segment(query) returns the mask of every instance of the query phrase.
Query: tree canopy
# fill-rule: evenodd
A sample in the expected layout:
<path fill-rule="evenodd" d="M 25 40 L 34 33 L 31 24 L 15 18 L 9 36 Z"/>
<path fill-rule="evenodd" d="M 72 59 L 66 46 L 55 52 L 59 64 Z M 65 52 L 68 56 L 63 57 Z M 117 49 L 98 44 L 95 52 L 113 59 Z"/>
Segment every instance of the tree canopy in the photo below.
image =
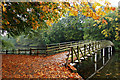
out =
<path fill-rule="evenodd" d="M 114 11 L 115 9 L 115 7 L 111 7 L 109 2 L 105 0 L 106 1 L 102 0 L 104 3 L 104 5 L 103 5 L 99 2 L 94 2 L 90 0 L 91 1 L 86 0 L 82 0 L 78 2 L 45 2 L 39 1 L 41 2 L 2 2 L 2 28 L 3 30 L 7 30 L 8 33 L 13 36 L 19 35 L 23 33 L 27 34 L 26 35 L 30 33 L 35 32 L 35 30 L 45 28 L 52 25 L 54 22 L 58 22 L 60 19 L 61 18 L 65 17 L 65 16 L 69 11 L 69 16 L 78 16 L 78 13 L 80 13 L 84 16 L 88 18 L 90 18 L 90 17 L 96 20 L 98 20 L 103 16 L 111 11 Z M 103 23 L 107 23 L 105 19 L 103 19 Z"/>

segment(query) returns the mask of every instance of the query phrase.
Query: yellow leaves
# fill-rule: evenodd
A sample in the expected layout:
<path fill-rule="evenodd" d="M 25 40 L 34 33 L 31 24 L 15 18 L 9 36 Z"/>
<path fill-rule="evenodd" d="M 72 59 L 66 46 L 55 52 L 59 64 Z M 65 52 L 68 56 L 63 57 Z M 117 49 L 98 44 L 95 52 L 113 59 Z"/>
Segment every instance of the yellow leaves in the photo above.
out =
<path fill-rule="evenodd" d="M 89 3 L 87 2 L 83 2 L 84 5 L 87 5 Z"/>
<path fill-rule="evenodd" d="M 92 25 L 95 26 L 96 26 L 96 24 Z"/>
<path fill-rule="evenodd" d="M 69 16 L 74 16 L 74 13 L 73 15 L 70 11 Z"/>
<path fill-rule="evenodd" d="M 116 32 L 116 36 L 115 34 L 116 39 L 114 40 L 120 40 L 119 32 L 117 30 Z"/>
<path fill-rule="evenodd" d="M 85 13 L 82 13 L 82 15 L 87 16 L 87 12 L 83 12 Z"/>
<path fill-rule="evenodd" d="M 96 2 L 92 5 L 93 10 L 94 9 L 95 10 L 97 6 L 102 6 L 100 3 Z"/>
<path fill-rule="evenodd" d="M 98 11 L 102 11 L 102 8 L 98 8 Z"/>
<path fill-rule="evenodd" d="M 109 19 L 109 21 L 110 21 L 114 20 L 110 17 L 105 17 L 105 19 Z"/>
<path fill-rule="evenodd" d="M 97 16 L 94 12 L 92 18 L 96 20 L 97 20 L 101 17 L 99 16 Z"/>
<path fill-rule="evenodd" d="M 52 26 L 50 23 L 49 26 Z"/>
<path fill-rule="evenodd" d="M 105 30 L 104 30 L 100 33 L 105 33 Z"/>
<path fill-rule="evenodd" d="M 106 0 L 105 3 L 105 4 L 109 5 L 110 4 L 112 4 Z"/>
<path fill-rule="evenodd" d="M 89 15 L 89 17 L 92 17 L 93 15 L 92 11 Z"/>
<path fill-rule="evenodd" d="M 65 17 L 63 14 L 62 17 Z"/>
<path fill-rule="evenodd" d="M 88 4 L 87 0 L 81 0 L 81 4 L 86 5 Z"/>
<path fill-rule="evenodd" d="M 109 6 L 105 6 L 104 9 L 106 13 L 110 12 L 110 7 Z"/>
<path fill-rule="evenodd" d="M 70 7 L 70 4 L 69 3 L 64 5 L 68 6 L 66 7 Z"/>
<path fill-rule="evenodd" d="M 108 37 L 107 33 L 105 36 L 106 37 Z"/>
<path fill-rule="evenodd" d="M 6 9 L 2 3 L 3 11 L 4 13 L 6 10 Z"/>
<path fill-rule="evenodd" d="M 112 26 L 115 27 L 115 25 Z"/>
<path fill-rule="evenodd" d="M 45 12 L 48 13 L 48 11 Z"/>
<path fill-rule="evenodd" d="M 69 16 L 77 16 L 78 12 L 79 11 L 71 11 L 69 14 Z"/>
<path fill-rule="evenodd" d="M 98 0 L 101 1 L 105 1 L 103 0 Z"/>
<path fill-rule="evenodd" d="M 62 13 L 60 13 L 60 16 L 62 16 Z"/>
<path fill-rule="evenodd" d="M 57 23 L 58 23 L 58 21 L 54 22 Z"/>
<path fill-rule="evenodd" d="M 62 9 L 65 9 L 65 6 L 62 6 Z"/>
<path fill-rule="evenodd" d="M 69 11 L 71 9 L 65 8 L 66 11 Z"/>
<path fill-rule="evenodd" d="M 77 16 L 78 15 L 78 11 L 74 11 L 74 15 Z"/>
<path fill-rule="evenodd" d="M 115 29 L 115 30 L 119 30 L 117 26 Z"/>
<path fill-rule="evenodd" d="M 117 19 L 119 18 L 115 18 L 115 21 L 119 20 Z"/>
<path fill-rule="evenodd" d="M 97 24 L 98 24 L 102 21 L 99 20 L 97 20 Z"/>
<path fill-rule="evenodd" d="M 109 37 L 108 36 L 107 30 L 103 30 L 101 33 L 105 35 L 105 37 Z"/>
<path fill-rule="evenodd" d="M 46 23 L 50 26 L 53 26 L 51 24 L 51 20 L 50 22 L 48 19 Z"/>
<path fill-rule="evenodd" d="M 97 2 L 93 3 L 97 6 L 103 6 L 99 3 Z"/>
<path fill-rule="evenodd" d="M 72 11 L 74 9 L 72 7 L 68 10 Z"/>
<path fill-rule="evenodd" d="M 105 14 L 105 12 L 102 12 L 103 17 Z"/>
<path fill-rule="evenodd" d="M 99 29 L 103 26 L 101 25 L 97 26 L 99 27 Z"/>
<path fill-rule="evenodd" d="M 47 9 L 47 6 L 42 6 L 42 9 L 44 12 L 47 11 L 48 7 Z M 53 9 L 55 7 L 52 7 L 52 11 Z"/>
<path fill-rule="evenodd" d="M 117 21 L 116 26 L 119 26 L 120 27 L 119 23 Z"/>
<path fill-rule="evenodd" d="M 56 9 L 53 11 L 58 12 L 58 10 Z"/>
<path fill-rule="evenodd" d="M 101 11 L 96 11 L 96 14 L 101 15 L 100 12 Z"/>
<path fill-rule="evenodd" d="M 92 7 L 95 11 L 96 6 L 94 3 L 92 6 Z"/>
<path fill-rule="evenodd" d="M 74 5 L 75 8 L 78 9 L 78 6 Z"/>
<path fill-rule="evenodd" d="M 109 19 L 109 17 L 104 17 L 107 19 Z"/>
<path fill-rule="evenodd" d="M 94 12 L 92 17 L 96 17 L 96 14 Z"/>

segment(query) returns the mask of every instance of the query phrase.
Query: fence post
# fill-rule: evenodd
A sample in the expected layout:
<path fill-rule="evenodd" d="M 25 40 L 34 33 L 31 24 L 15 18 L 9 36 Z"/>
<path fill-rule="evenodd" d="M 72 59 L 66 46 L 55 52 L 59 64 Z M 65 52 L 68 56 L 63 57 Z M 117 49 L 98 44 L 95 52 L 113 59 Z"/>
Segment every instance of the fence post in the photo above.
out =
<path fill-rule="evenodd" d="M 79 46 L 77 46 L 77 51 L 78 55 L 77 53 L 78 58 L 78 62 L 80 59 L 79 55 L 80 57 L 79 50 Z"/>
<path fill-rule="evenodd" d="M 105 48 L 103 48 L 103 58 L 105 55 Z"/>
<path fill-rule="evenodd" d="M 86 45 L 84 43 L 84 57 L 86 54 Z"/>
<path fill-rule="evenodd" d="M 67 50 L 67 43 L 65 43 L 65 46 Z M 67 51 L 66 49 L 65 51 Z"/>
<path fill-rule="evenodd" d="M 8 50 L 6 50 L 6 54 L 8 54 Z"/>
<path fill-rule="evenodd" d="M 32 53 L 32 51 L 30 47 L 30 56 Z"/>
<path fill-rule="evenodd" d="M 38 48 L 37 50 L 37 56 L 38 54 Z"/>
<path fill-rule="evenodd" d="M 70 42 L 71 46 L 72 48 L 72 42 Z"/>
<path fill-rule="evenodd" d="M 74 62 L 73 51 L 73 47 L 71 47 L 71 53 L 72 57 L 71 55 L 72 63 Z"/>
<path fill-rule="evenodd" d="M 90 48 L 91 44 L 89 42 L 89 53 L 91 56 L 90 52 Z"/>
<path fill-rule="evenodd" d="M 48 45 L 46 45 L 46 55 L 48 55 L 48 50 L 47 52 L 48 48 Z"/>
<path fill-rule="evenodd" d="M 26 48 L 25 50 L 25 55 L 26 53 Z"/>
<path fill-rule="evenodd" d="M 112 45 L 111 47 L 111 56 L 113 51 L 112 49 Z"/>
<path fill-rule="evenodd" d="M 18 49 L 18 54 L 20 54 L 20 49 Z"/>
<path fill-rule="evenodd" d="M 95 46 L 95 51 L 96 49 L 96 40 L 94 44 Z"/>
<path fill-rule="evenodd" d="M 99 40 L 98 42 L 98 50 L 99 48 Z"/>
<path fill-rule="evenodd" d="M 92 41 L 92 53 L 94 50 L 94 43 Z"/>
<path fill-rule="evenodd" d="M 12 51 L 14 55 L 14 48 Z"/>
<path fill-rule="evenodd" d="M 98 50 L 99 48 L 99 40 L 98 42 Z"/>

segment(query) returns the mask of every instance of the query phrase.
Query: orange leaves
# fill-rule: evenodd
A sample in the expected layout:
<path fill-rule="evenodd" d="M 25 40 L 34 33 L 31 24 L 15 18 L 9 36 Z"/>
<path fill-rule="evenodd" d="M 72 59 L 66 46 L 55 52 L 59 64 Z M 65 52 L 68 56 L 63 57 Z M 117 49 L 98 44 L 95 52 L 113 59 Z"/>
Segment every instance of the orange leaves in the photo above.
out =
<path fill-rule="evenodd" d="M 105 12 L 107 13 L 111 11 L 111 10 L 114 11 L 115 11 L 116 8 L 114 7 L 109 7 L 108 5 L 104 7 Z"/>
<path fill-rule="evenodd" d="M 11 24 L 8 22 L 7 20 L 7 24 Z"/>
<path fill-rule="evenodd" d="M 88 4 L 87 0 L 81 0 L 81 4 L 86 5 Z"/>
<path fill-rule="evenodd" d="M 46 23 L 50 26 L 52 26 L 51 23 L 53 23 L 49 20 L 48 19 Z"/>
<path fill-rule="evenodd" d="M 38 21 L 34 21 L 36 22 L 32 22 L 33 30 L 37 30 L 38 26 L 39 28 L 38 24 L 39 26 Z"/>
<path fill-rule="evenodd" d="M 95 6 L 93 3 L 92 7 L 95 11 L 96 6 L 96 4 Z"/>
<path fill-rule="evenodd" d="M 105 6 L 104 9 L 106 13 L 110 12 L 110 7 L 109 6 Z"/>
<path fill-rule="evenodd" d="M 2 73 L 3 78 L 9 78 L 10 75 L 12 79 L 13 78 L 39 78 L 37 77 L 42 78 L 69 78 L 67 77 L 71 78 L 69 77 L 74 78 L 82 78 L 76 73 L 71 73 L 68 69 L 68 68 L 63 67 L 65 66 L 61 67 L 60 68 L 60 64 L 65 63 L 65 61 L 64 63 L 66 57 L 64 57 L 66 53 L 61 53 L 54 55 L 45 57 L 43 58 L 42 56 L 38 56 L 24 55 L 3 55 L 2 63 L 3 61 L 2 67 L 3 65 L 2 70 L 3 71 Z"/>
<path fill-rule="evenodd" d="M 48 8 L 46 7 L 48 6 L 43 6 L 42 10 L 45 12 L 45 10 L 46 12 Z"/>
<path fill-rule="evenodd" d="M 115 7 L 111 7 L 111 9 L 113 12 L 116 8 Z"/>
<path fill-rule="evenodd" d="M 115 7 L 109 7 L 109 3 L 108 2 L 104 3 L 107 4 L 105 8 L 103 9 L 99 7 L 103 6 L 99 3 L 93 0 L 94 1 L 92 5 L 92 9 L 91 7 L 88 3 L 87 0 L 81 0 L 80 2 L 70 2 L 72 3 L 66 2 L 43 2 L 41 1 L 37 3 L 38 2 L 32 3 L 23 3 L 22 6 L 19 4 L 14 6 L 14 5 L 15 4 L 11 3 L 10 9 L 6 9 L 8 8 L 8 4 L 7 6 L 4 6 L 4 2 L 2 5 L 3 11 L 3 16 L 5 16 L 4 22 L 4 24 L 10 24 L 7 19 L 5 22 L 5 18 L 6 19 L 10 17 L 7 17 L 6 13 L 8 12 L 12 13 L 9 15 L 13 15 L 14 13 L 14 17 L 17 19 L 13 19 L 9 20 L 10 21 L 15 20 L 16 23 L 14 24 L 19 24 L 26 25 L 21 23 L 25 21 L 23 20 L 22 22 L 19 17 L 19 20 L 15 15 L 19 14 L 17 13 L 19 12 L 23 17 L 26 16 L 25 19 L 26 24 L 31 24 L 32 22 L 33 29 L 38 29 L 38 27 L 43 25 L 44 27 L 44 24 L 40 25 L 39 26 L 38 22 L 34 22 L 36 21 L 34 20 L 39 21 L 40 18 L 40 21 L 45 21 L 49 26 L 53 26 L 50 24 L 53 23 L 59 19 L 59 18 L 64 17 L 66 17 L 62 14 L 67 14 L 68 12 L 69 11 L 70 11 L 69 15 L 72 16 L 77 16 L 79 11 L 82 12 L 83 15 L 87 17 L 91 17 L 96 20 L 100 18 L 103 15 L 105 15 L 105 12 L 114 11 L 115 9 Z M 21 8 L 19 9 L 18 7 L 18 9 L 15 7 L 19 6 Z M 33 14 L 29 14 L 29 11 L 33 12 L 31 13 Z M 15 29 L 17 30 L 18 28 L 16 27 Z M 105 21 L 103 22 L 107 24 Z M 32 27 L 27 26 L 30 28 Z M 23 27 L 22 27 L 23 29 L 25 28 Z M 91 0 L 88 0 L 89 1 Z"/>
<path fill-rule="evenodd" d="M 104 19 L 102 19 L 102 23 L 105 23 L 107 25 L 108 24 L 106 20 Z"/>
<path fill-rule="evenodd" d="M 32 19 L 33 20 L 34 20 L 33 16 Z"/>

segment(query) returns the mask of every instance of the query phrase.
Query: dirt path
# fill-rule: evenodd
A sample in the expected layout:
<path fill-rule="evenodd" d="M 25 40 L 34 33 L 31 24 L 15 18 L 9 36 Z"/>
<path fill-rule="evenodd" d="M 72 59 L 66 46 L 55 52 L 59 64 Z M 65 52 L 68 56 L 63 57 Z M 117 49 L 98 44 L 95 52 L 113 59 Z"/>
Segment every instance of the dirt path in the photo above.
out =
<path fill-rule="evenodd" d="M 61 53 L 50 56 L 44 57 L 39 56 L 23 55 L 9 55 L 3 54 L 2 57 L 2 78 L 80 78 L 81 80 L 81 76 L 78 75 L 78 73 L 73 73 L 67 68 L 61 65 L 65 64 L 68 52 L 63 52 L 65 53 Z"/>

